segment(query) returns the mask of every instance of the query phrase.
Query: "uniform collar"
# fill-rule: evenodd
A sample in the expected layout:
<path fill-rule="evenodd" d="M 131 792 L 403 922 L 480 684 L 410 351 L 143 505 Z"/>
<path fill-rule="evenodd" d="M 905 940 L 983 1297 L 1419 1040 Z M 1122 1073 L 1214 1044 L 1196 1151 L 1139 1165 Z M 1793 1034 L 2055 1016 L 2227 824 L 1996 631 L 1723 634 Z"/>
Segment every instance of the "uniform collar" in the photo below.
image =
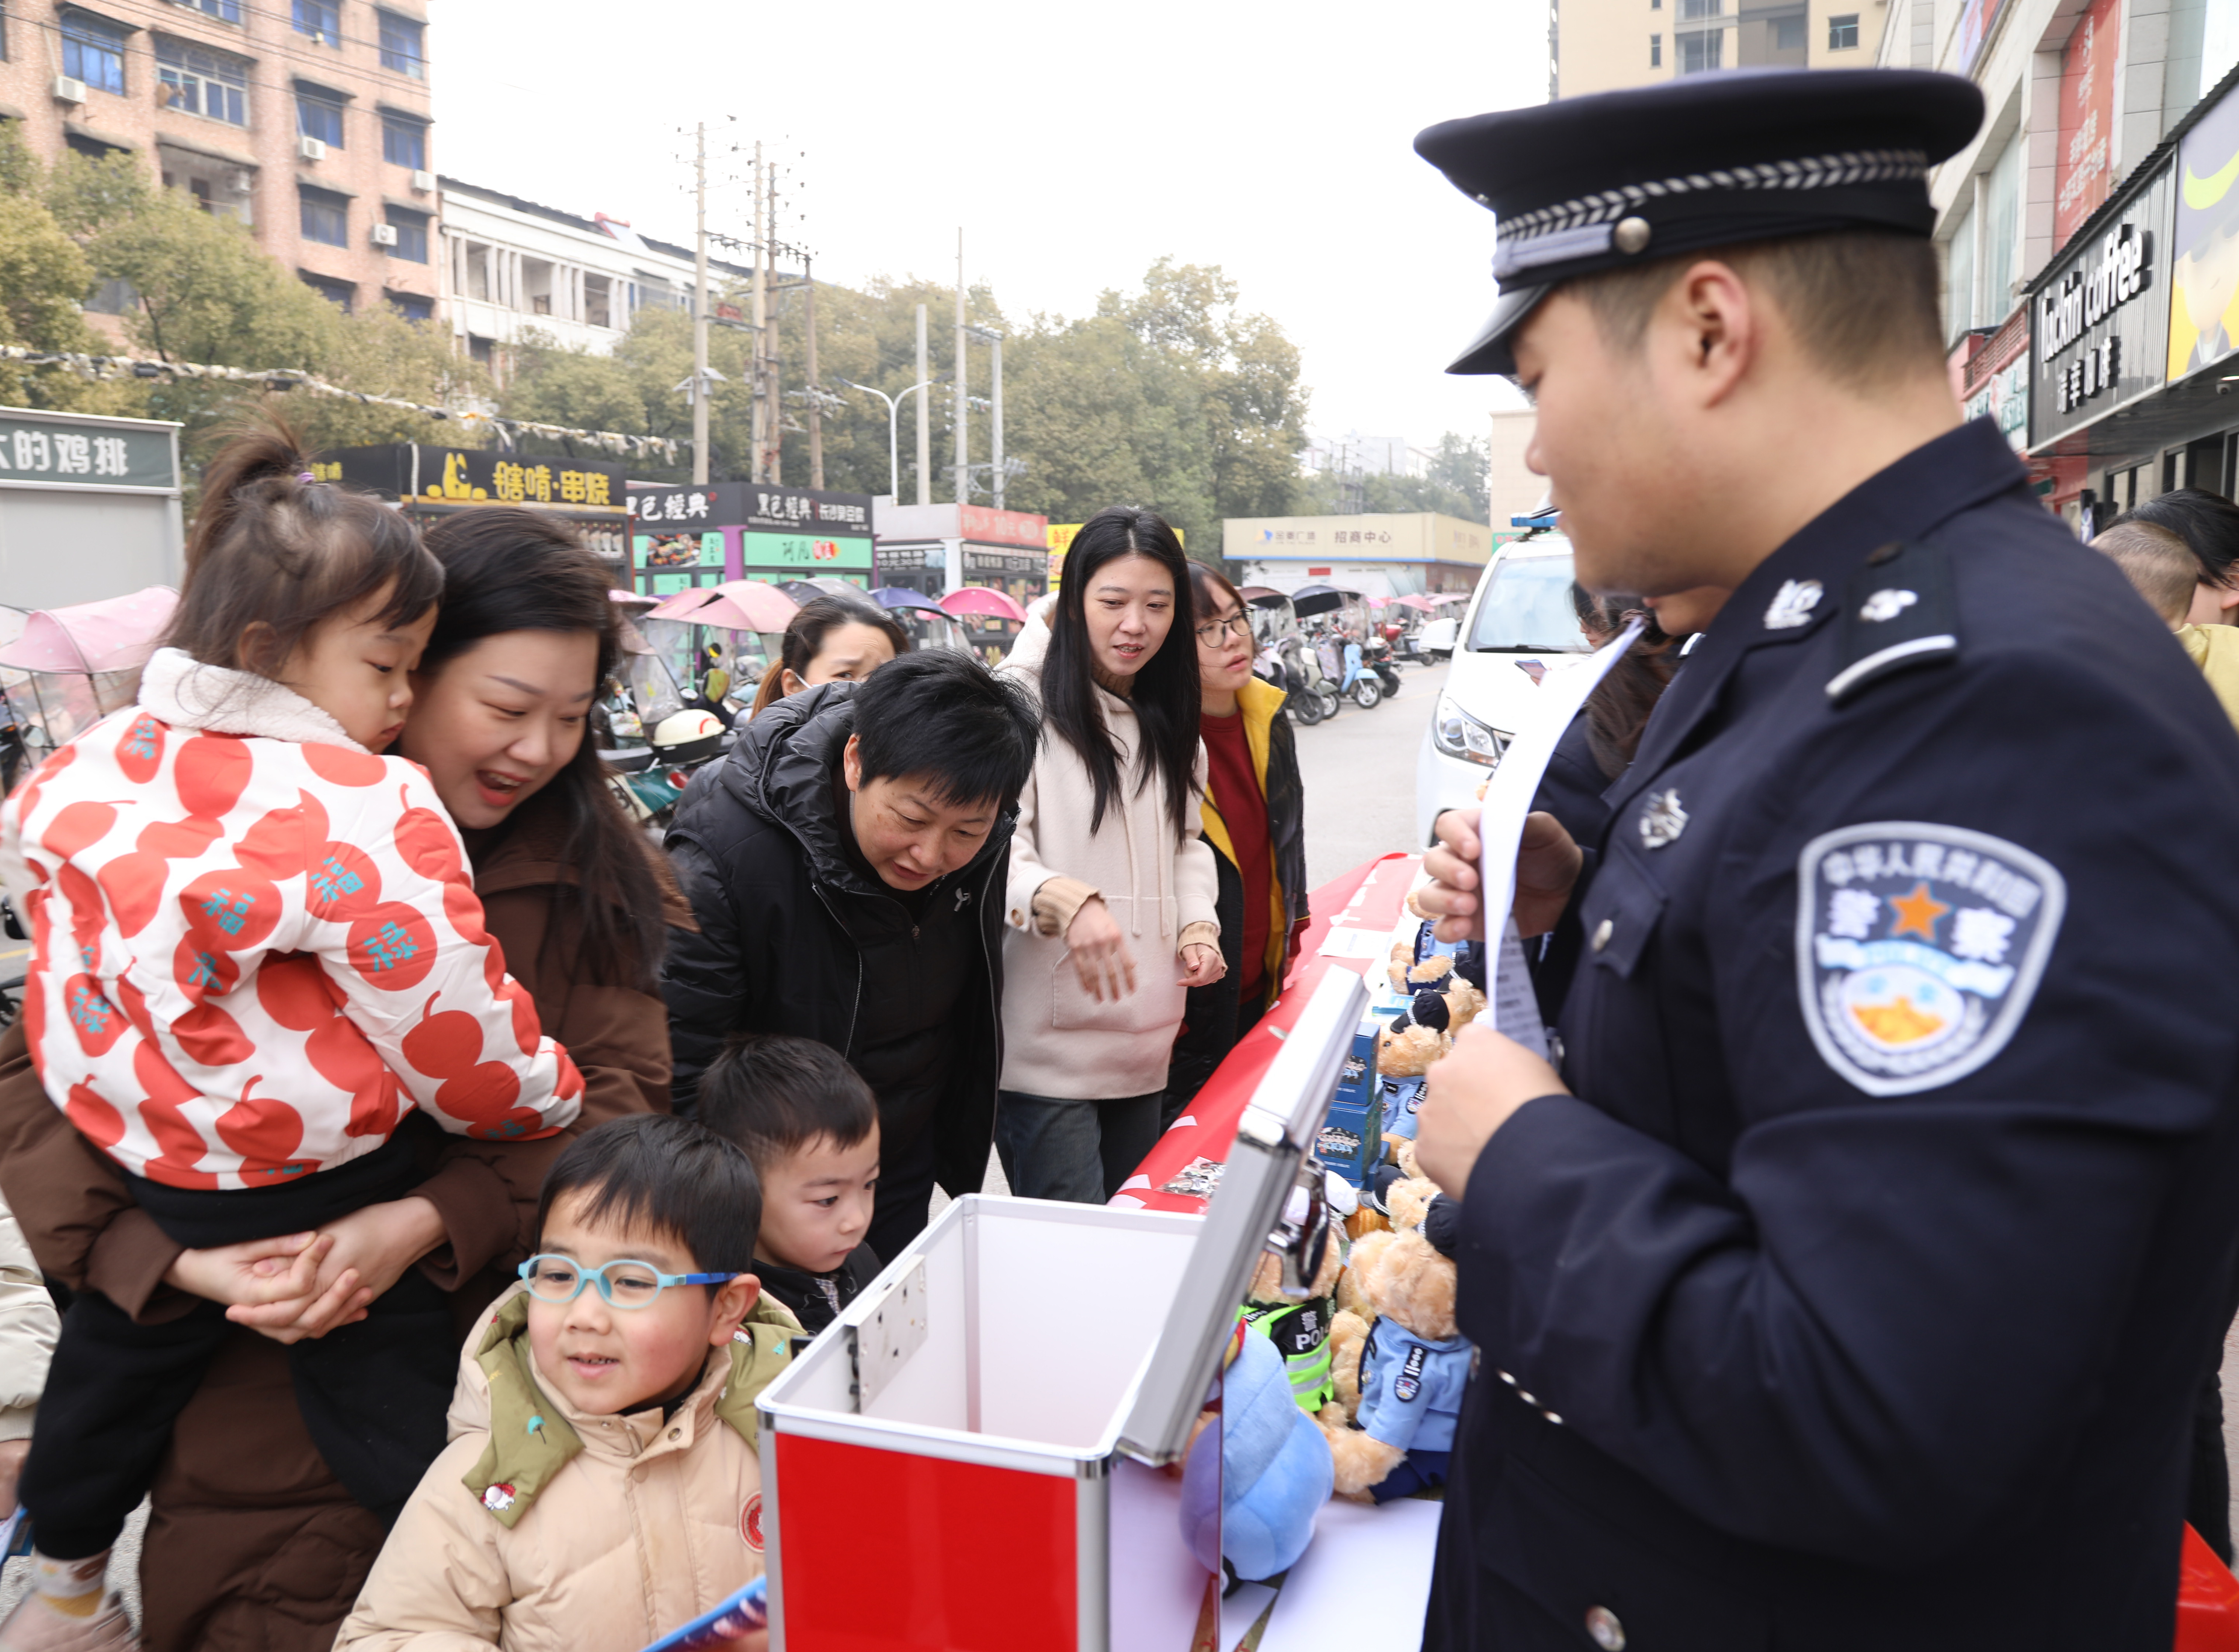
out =
<path fill-rule="evenodd" d="M 1653 779 L 1716 700 L 1726 680 L 1745 655 L 1757 647 L 1797 642 L 1814 634 L 1837 611 L 1847 581 L 1871 551 L 1891 541 L 1919 539 L 1960 513 L 2024 486 L 2027 473 L 1996 427 L 1986 418 L 1969 421 L 1911 451 L 1864 481 L 1799 530 L 1754 570 L 1729 600 L 1652 715 L 1633 765 L 1605 796 L 1614 815 Z"/>

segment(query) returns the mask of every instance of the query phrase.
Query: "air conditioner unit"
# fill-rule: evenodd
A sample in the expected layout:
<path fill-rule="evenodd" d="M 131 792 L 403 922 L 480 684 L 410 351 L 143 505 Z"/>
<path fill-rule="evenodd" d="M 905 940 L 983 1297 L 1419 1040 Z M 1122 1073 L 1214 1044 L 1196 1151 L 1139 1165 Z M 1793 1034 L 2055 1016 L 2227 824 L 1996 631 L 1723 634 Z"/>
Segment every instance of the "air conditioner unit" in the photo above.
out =
<path fill-rule="evenodd" d="M 87 89 L 82 78 L 59 74 L 54 79 L 51 88 L 52 95 L 56 100 L 73 104 L 83 104 L 87 99 Z"/>
<path fill-rule="evenodd" d="M 411 175 L 411 187 L 415 191 L 425 193 L 433 191 L 436 186 L 435 176 L 430 170 L 416 169 Z"/>
<path fill-rule="evenodd" d="M 298 141 L 298 156 L 303 160 L 315 163 L 323 161 L 327 156 L 328 146 L 324 141 L 309 136 L 300 136 Z"/>
<path fill-rule="evenodd" d="M 256 181 L 252 174 L 244 170 L 236 170 L 230 176 L 230 187 L 233 192 L 239 195 L 248 195 L 253 193 Z"/>
<path fill-rule="evenodd" d="M 377 223 L 371 226 L 370 233 L 373 244 L 382 247 L 393 247 L 397 244 L 398 234 L 395 226 L 384 223 Z"/>

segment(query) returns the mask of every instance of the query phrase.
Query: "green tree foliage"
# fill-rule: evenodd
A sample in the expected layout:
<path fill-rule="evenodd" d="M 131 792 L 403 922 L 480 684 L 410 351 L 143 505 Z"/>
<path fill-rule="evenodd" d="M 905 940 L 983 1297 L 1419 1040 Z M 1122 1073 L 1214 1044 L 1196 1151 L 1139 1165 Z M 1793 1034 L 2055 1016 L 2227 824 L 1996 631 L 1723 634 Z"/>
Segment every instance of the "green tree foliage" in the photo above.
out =
<path fill-rule="evenodd" d="M 39 169 L 10 123 L 0 131 L 0 342 L 43 351 L 99 353 L 106 344 L 83 318 L 78 302 L 92 282 L 91 265 L 30 187 L 40 182 Z M 130 385 L 92 382 L 74 374 L 0 361 L 0 403 L 73 411 L 127 413 L 136 410 L 137 397 Z"/>
<path fill-rule="evenodd" d="M 1359 477 L 1359 510 L 1373 514 L 1405 514 L 1433 512 L 1480 523 L 1489 523 L 1489 443 L 1483 438 L 1469 439 L 1450 431 L 1441 437 L 1421 475 L 1366 474 Z M 1319 473 L 1306 484 L 1312 514 L 1339 514 L 1345 492 L 1334 474 Z"/>
<path fill-rule="evenodd" d="M 587 428 L 671 438 L 684 443 L 676 464 L 665 466 L 646 455 L 631 459 L 631 475 L 648 481 L 689 481 L 692 409 L 682 388 L 693 372 L 693 328 L 688 315 L 680 310 L 642 309 L 610 356 L 560 345 L 546 335 L 533 332 L 515 347 L 502 408 L 506 416 Z M 714 385 L 710 410 L 711 477 L 742 478 L 751 474 L 750 333 L 711 326 L 708 364 L 723 379 Z"/>

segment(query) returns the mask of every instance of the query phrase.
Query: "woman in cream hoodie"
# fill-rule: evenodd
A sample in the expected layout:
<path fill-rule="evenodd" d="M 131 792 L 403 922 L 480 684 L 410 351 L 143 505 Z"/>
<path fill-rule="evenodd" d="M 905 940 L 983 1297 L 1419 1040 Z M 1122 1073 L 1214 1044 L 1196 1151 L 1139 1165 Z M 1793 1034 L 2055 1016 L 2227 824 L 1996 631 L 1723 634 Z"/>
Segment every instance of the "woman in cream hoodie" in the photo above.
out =
<path fill-rule="evenodd" d="M 1005 1052 L 996 1142 L 1012 1190 L 1021 1196 L 1101 1204 L 1132 1171 L 1156 1139 L 1160 1097 L 1187 990 L 1221 979 L 1215 866 L 1195 827 L 1206 773 L 1199 737 L 1199 676 L 1184 555 L 1172 528 L 1151 512 L 1115 506 L 1097 514 L 1073 540 L 1060 593 L 1038 603 L 1004 667 L 1038 693 L 1046 720 L 1042 746 L 1020 803 L 1007 887 L 1004 1007 Z"/>

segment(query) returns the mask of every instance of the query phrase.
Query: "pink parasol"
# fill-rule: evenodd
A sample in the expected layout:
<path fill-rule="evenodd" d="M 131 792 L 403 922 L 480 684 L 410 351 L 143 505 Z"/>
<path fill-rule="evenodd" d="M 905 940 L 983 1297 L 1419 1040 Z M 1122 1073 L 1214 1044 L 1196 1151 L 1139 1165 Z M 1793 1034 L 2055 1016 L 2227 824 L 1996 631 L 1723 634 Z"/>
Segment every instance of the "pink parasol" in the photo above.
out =
<path fill-rule="evenodd" d="M 1425 612 L 1433 612 L 1439 605 L 1434 599 L 1418 594 L 1409 594 L 1392 600 L 1394 605 L 1406 607 Z"/>
<path fill-rule="evenodd" d="M 987 587 L 966 586 L 947 594 L 940 600 L 940 607 L 953 616 L 971 614 L 1003 619 L 1024 622 L 1027 616 L 1024 608 L 1004 591 Z"/>
<path fill-rule="evenodd" d="M 610 588 L 608 593 L 609 600 L 617 606 L 628 608 L 649 607 L 656 605 L 661 599 L 618 588 Z"/>
<path fill-rule="evenodd" d="M 645 613 L 646 619 L 673 620 L 714 628 L 757 633 L 782 633 L 798 612 L 798 604 L 770 585 L 742 579 L 711 587 L 696 587 L 674 594 Z"/>
<path fill-rule="evenodd" d="M 179 600 L 176 590 L 155 586 L 126 596 L 31 613 L 20 636 L 0 650 L 0 667 L 43 673 L 94 673 L 136 670 L 145 663 L 170 620 Z"/>

